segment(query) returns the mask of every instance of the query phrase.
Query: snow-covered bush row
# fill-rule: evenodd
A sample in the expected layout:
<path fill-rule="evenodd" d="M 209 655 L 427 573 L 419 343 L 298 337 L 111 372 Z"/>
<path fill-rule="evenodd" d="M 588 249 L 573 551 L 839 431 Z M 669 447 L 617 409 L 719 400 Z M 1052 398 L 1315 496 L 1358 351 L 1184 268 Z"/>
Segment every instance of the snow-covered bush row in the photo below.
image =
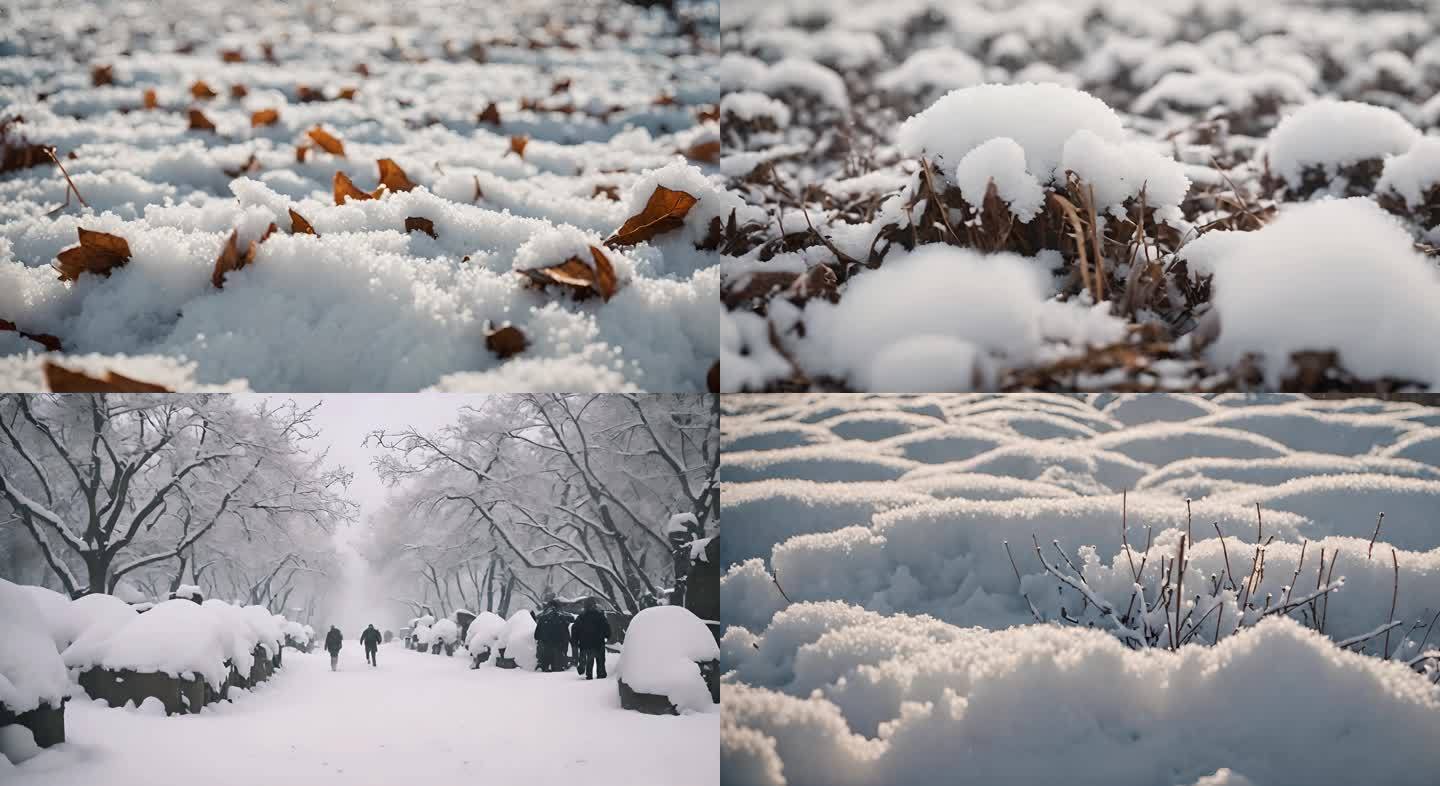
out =
<path fill-rule="evenodd" d="M 474 656 L 488 655 L 498 648 L 498 641 L 507 624 L 505 620 L 495 613 L 488 611 L 483 611 L 471 622 L 467 632 L 466 649 Z"/>
<path fill-rule="evenodd" d="M 1079 771 L 1096 782 L 1192 784 L 1226 767 L 1256 782 L 1349 783 L 1360 770 L 1326 765 L 1315 771 L 1273 769 L 1319 739 L 1337 760 L 1385 758 L 1399 783 L 1425 783 L 1436 765 L 1421 738 L 1434 731 L 1397 726 L 1370 740 L 1351 739 L 1338 717 L 1375 712 L 1390 719 L 1434 713 L 1440 694 L 1440 451 L 1427 450 L 1440 407 L 1367 399 L 1328 401 L 1293 396 L 1037 394 L 896 396 L 810 395 L 732 397 L 721 418 L 726 441 L 750 447 L 723 455 L 730 534 L 722 551 L 723 777 L 732 783 L 930 783 L 938 770 L 981 781 Z M 909 466 L 891 481 L 851 479 L 895 471 L 900 460 Z M 803 433 L 807 446 L 772 438 Z"/>
<path fill-rule="evenodd" d="M 1430 354 L 1413 352 L 1405 336 L 1436 333 L 1433 301 L 1440 296 L 1440 109 L 1440 7 L 1422 2 L 1108 2 L 1104 0 L 928 3 L 853 2 L 838 8 L 805 0 L 727 4 L 721 70 L 724 174 L 762 218 L 743 211 L 721 268 L 723 389 L 730 392 L 803 389 L 908 392 L 1014 389 L 1440 389 L 1440 369 Z"/>
<path fill-rule="evenodd" d="M 712 633 L 697 616 L 684 607 L 663 605 L 644 609 L 629 622 L 621 659 L 616 669 L 616 679 L 636 693 L 665 697 L 678 713 L 714 711 L 715 703 L 697 664 L 717 660 L 719 651 Z"/>
<path fill-rule="evenodd" d="M 225 8 L 192 0 L 73 36 L 56 36 L 66 17 L 51 5 L 25 0 L 8 9 L 0 48 L 0 325 L 0 379 L 7 390 L 43 388 L 45 360 L 98 377 L 111 372 L 173 388 L 342 391 L 606 389 L 703 390 L 716 355 L 719 242 L 711 233 L 742 203 L 720 187 L 717 172 L 719 87 L 711 71 L 718 6 L 689 2 L 674 16 L 616 2 L 602 14 L 577 0 L 451 5 L 433 0 L 412 3 L 401 25 L 384 6 Z M 56 277 L 57 255 L 77 241 L 77 229 L 114 234 L 126 245 L 120 265 Z M 663 187 L 695 199 L 662 215 L 646 208 Z M 75 17 L 113 17 L 109 2 L 92 0 L 65 7 Z M 64 171 L 38 151 L 32 167 L 18 154 L 54 146 Z M 337 205 L 341 172 L 360 193 Z M 566 285 L 539 271 L 573 264 Z M 605 242 L 642 213 L 645 228 Z M 507 325 L 524 335 L 500 340 L 491 335 Z M 176 17 L 192 25 L 179 34 L 164 25 Z M 217 261 L 238 241 L 228 273 Z"/>

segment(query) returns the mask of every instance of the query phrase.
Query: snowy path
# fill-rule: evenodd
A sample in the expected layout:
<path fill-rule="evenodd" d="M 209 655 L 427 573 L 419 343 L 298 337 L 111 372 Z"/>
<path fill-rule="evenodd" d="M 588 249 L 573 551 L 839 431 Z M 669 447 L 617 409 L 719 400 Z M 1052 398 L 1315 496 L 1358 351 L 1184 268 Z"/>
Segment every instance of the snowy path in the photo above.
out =
<path fill-rule="evenodd" d="M 678 785 L 718 783 L 718 714 L 656 717 L 620 710 L 614 678 L 586 683 L 573 672 L 546 674 L 485 668 L 471 672 L 464 660 L 414 653 L 394 644 L 381 647 L 378 670 L 367 667 L 358 644 L 349 640 L 341 655 L 341 671 L 331 674 L 325 654 L 286 651 L 284 668 L 267 684 L 231 705 L 213 705 L 197 716 L 151 717 L 135 711 L 103 708 L 80 696 L 67 709 L 68 742 L 5 774 L 12 786 L 103 783 L 109 786 L 187 784 L 218 786 L 269 782 L 319 784 L 478 783 Z"/>

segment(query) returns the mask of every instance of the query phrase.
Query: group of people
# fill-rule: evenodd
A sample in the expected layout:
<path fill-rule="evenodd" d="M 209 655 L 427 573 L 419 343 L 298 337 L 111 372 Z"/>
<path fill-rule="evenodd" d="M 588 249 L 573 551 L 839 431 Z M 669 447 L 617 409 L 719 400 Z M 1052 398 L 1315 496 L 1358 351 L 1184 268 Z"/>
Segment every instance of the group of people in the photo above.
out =
<path fill-rule="evenodd" d="M 373 667 L 378 666 L 377 659 L 378 647 L 382 639 L 381 633 L 371 623 L 360 636 L 360 641 L 365 651 L 367 663 Z M 343 634 L 336 626 L 332 625 L 326 636 L 324 648 L 330 655 L 330 665 L 332 671 L 337 671 L 338 656 L 343 644 Z"/>
<path fill-rule="evenodd" d="M 566 668 L 565 659 L 573 647 L 577 672 L 587 679 L 606 679 L 605 646 L 610 637 L 611 630 L 607 619 L 593 598 L 586 599 L 581 613 L 575 617 L 563 611 L 558 601 L 553 598 L 547 601 L 541 614 L 537 616 L 535 633 L 539 670 L 546 672 L 562 671 Z M 359 637 L 368 663 L 373 667 L 377 666 L 377 652 L 382 636 L 372 623 Z M 337 671 L 339 653 L 343 645 L 343 633 L 333 624 L 326 636 L 324 647 L 330 655 L 331 671 Z"/>
<path fill-rule="evenodd" d="M 577 671 L 588 680 L 595 678 L 597 670 L 599 679 L 606 679 L 605 646 L 611 634 L 609 623 L 592 597 L 585 601 L 583 611 L 576 617 L 563 611 L 555 598 L 547 601 L 544 610 L 536 619 L 536 638 L 539 670 L 547 672 L 562 671 L 565 667 L 564 661 L 568 651 L 574 648 Z"/>

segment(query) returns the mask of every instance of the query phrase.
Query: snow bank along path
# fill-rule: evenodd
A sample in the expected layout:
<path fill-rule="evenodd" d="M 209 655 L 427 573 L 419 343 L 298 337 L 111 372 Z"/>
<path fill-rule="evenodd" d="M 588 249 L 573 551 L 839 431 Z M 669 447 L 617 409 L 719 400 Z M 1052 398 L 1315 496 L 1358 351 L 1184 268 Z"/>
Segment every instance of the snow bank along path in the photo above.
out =
<path fill-rule="evenodd" d="M 0 388 L 40 388 L 45 359 L 100 377 L 109 371 L 167 387 L 318 391 L 703 389 L 717 354 L 718 252 L 703 249 L 711 219 L 728 215 L 727 198 L 712 180 L 718 160 L 718 88 L 705 68 L 718 13 L 715 3 L 682 3 L 682 20 L 618 1 L 599 9 L 579 0 L 484 2 L 218 4 L 196 0 L 135 6 L 104 0 L 8 3 L 0 41 L 0 226 Z M 123 238 L 128 263 L 61 281 L 54 264 L 83 229 Z M 605 244 L 662 186 L 698 199 L 681 220 Z M 40 152 L 41 165 L 11 169 L 12 152 L 53 145 L 87 208 L 69 192 L 65 176 Z M 566 265 L 570 282 L 539 287 L 524 271 Z M 602 268 L 589 248 L 601 249 L 614 279 L 602 294 L 583 284 Z M 340 172 L 362 193 L 337 205 Z M 235 232 L 235 270 L 216 268 Z M 379 198 L 382 159 L 395 164 Z"/>
<path fill-rule="evenodd" d="M 620 710 L 614 679 L 584 682 L 573 671 L 551 674 L 489 668 L 470 670 L 466 660 L 411 652 L 396 644 L 382 645 L 377 670 L 366 666 L 359 643 L 349 639 L 341 653 L 339 673 L 330 673 L 327 654 L 286 651 L 284 667 L 268 682 L 230 704 L 222 702 L 197 715 L 166 718 L 129 710 L 107 709 L 80 698 L 68 703 L 68 742 L 0 775 L 7 786 L 66 786 L 101 783 L 111 786 L 200 783 L 222 786 L 268 782 L 370 786 L 401 783 L 572 783 L 654 786 L 716 783 L 718 714 L 658 717 Z"/>
<path fill-rule="evenodd" d="M 1226 768 L 1257 783 L 1433 782 L 1440 765 L 1433 743 L 1440 730 L 1440 665 L 1423 656 L 1440 645 L 1440 453 L 1429 449 L 1440 408 L 1367 399 L 1320 401 L 1295 396 L 1061 395 L 1044 394 L 885 396 L 791 394 L 726 396 L 722 424 L 729 531 L 722 556 L 723 778 L 732 784 L 933 784 L 936 771 L 956 782 L 1040 782 L 1064 771 L 1075 784 L 1194 784 Z M 1194 517 L 1182 595 L 1200 625 L 1181 627 L 1199 647 L 1129 649 L 1092 599 L 1124 611 L 1137 583 L 1120 538 L 1123 511 L 1154 630 L 1165 629 L 1169 607 L 1158 604 L 1162 560 L 1173 561 L 1187 525 L 1187 498 Z M 1341 588 L 1325 599 L 1323 636 L 1308 608 L 1261 620 L 1264 605 L 1315 588 L 1321 551 Z M 1236 593 L 1209 593 L 1210 582 L 1249 572 L 1256 550 L 1256 502 L 1263 507 L 1264 572 L 1254 578 L 1242 629 Z M 1034 535 L 1050 564 L 1089 583 L 1091 603 L 1050 575 L 1035 553 Z M 1403 623 L 1388 636 L 1364 638 L 1389 618 Z"/>

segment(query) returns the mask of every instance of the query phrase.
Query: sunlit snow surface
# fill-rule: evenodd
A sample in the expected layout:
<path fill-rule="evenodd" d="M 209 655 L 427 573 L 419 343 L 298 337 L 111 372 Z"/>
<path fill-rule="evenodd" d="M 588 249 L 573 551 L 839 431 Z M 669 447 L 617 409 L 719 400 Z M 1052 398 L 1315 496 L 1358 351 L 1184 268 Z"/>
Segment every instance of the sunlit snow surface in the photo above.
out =
<path fill-rule="evenodd" d="M 1069 396 L 1013 394 L 960 396 L 764 395 L 726 397 L 723 419 L 728 534 L 724 542 L 722 779 L 731 784 L 1077 783 L 1081 784 L 1312 783 L 1432 783 L 1440 769 L 1440 692 L 1434 676 L 1396 663 L 1416 657 L 1440 603 L 1440 408 L 1367 399 L 1325 401 L 1294 397 Z M 1152 588 L 1160 559 L 1174 559 L 1191 499 L 1188 589 L 1225 575 L 1226 559 L 1244 574 L 1255 556 L 1258 501 L 1267 548 L 1255 599 L 1279 598 L 1287 585 L 1313 589 L 1321 549 L 1345 585 L 1331 596 L 1323 636 L 1303 609 L 1234 632 L 1235 606 L 1226 607 L 1218 646 L 1207 624 L 1181 652 L 1130 650 L 1074 592 L 1061 593 L 1034 553 L 1037 540 L 1052 564 L 1071 559 L 1098 595 L 1123 608 L 1135 584 L 1122 547 L 1122 511 L 1137 562 L 1152 537 L 1146 580 Z M 1370 632 L 1387 619 L 1394 594 L 1397 620 L 1388 663 L 1375 640 L 1345 652 L 1335 642 Z M 1083 624 L 1058 624 L 1062 606 Z M 1048 623 L 1037 625 L 1022 591 Z"/>
<path fill-rule="evenodd" d="M 67 199 L 66 179 L 48 164 L 0 174 L 0 319 L 61 341 L 66 365 L 174 386 L 333 391 L 604 389 L 700 390 L 717 353 L 718 252 L 697 250 L 693 227 L 608 253 L 622 286 L 609 303 L 527 288 L 515 261 L 560 264 L 544 253 L 573 247 L 578 236 L 597 246 L 643 205 L 657 183 L 684 183 L 701 201 L 694 214 L 721 208 L 709 179 L 716 167 L 683 154 L 717 133 L 707 112 L 721 97 L 712 74 L 718 12 L 715 2 L 682 2 L 680 18 L 617 1 L 515 0 L 508 2 L 144 2 L 14 0 L 0 14 L 0 120 L 22 117 L 9 131 L 33 144 L 53 145 L 89 209 Z M 126 237 L 133 258 L 113 275 L 62 283 L 51 266 L 60 250 L 75 243 L 77 226 Z M 6 389 L 38 387 L 42 346 L 0 330 L 0 383 Z M 342 170 L 365 192 L 376 189 L 379 158 L 394 159 L 418 188 L 377 200 L 334 205 L 331 178 Z M 231 231 L 239 229 L 241 251 L 273 221 L 281 230 L 261 246 L 255 264 L 226 278 L 223 292 L 210 283 L 215 261 Z M 525 352 L 504 362 L 486 347 L 486 329 L 510 322 L 530 340 Z M 345 159 L 315 149 L 300 163 L 295 148 L 317 123 L 344 142 Z M 188 108 L 200 109 L 218 132 L 186 130 Z M 311 222 L 320 236 L 291 235 L 290 208 Z M 404 230 L 408 217 L 429 218 L 438 237 Z M 252 112 L 278 109 L 279 123 L 252 129 Z M 114 83 L 96 87 L 93 69 L 107 65 Z M 191 97 L 197 79 L 219 95 L 211 100 Z M 512 137 L 528 136 L 523 158 L 511 152 Z M 156 109 L 143 110 L 145 90 L 155 89 Z M 479 117 L 494 102 L 499 126 Z M 323 100 L 302 101 L 302 87 Z"/>

